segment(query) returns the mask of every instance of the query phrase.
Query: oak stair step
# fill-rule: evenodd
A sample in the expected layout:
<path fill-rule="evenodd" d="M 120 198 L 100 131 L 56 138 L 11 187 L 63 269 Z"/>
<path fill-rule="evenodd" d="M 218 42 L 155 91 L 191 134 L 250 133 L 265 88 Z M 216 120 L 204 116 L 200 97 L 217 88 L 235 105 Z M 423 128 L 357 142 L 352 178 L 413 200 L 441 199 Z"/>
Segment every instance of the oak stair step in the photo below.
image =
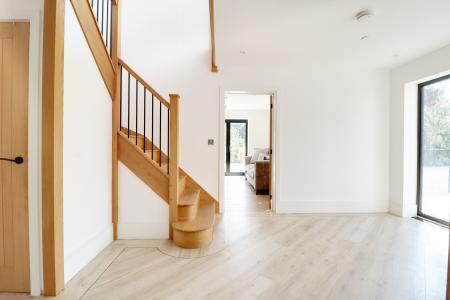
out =
<path fill-rule="evenodd" d="M 181 176 L 180 174 L 179 179 L 179 191 L 184 191 L 186 188 L 186 182 L 187 176 Z"/>
<path fill-rule="evenodd" d="M 196 216 L 193 220 L 179 221 L 172 223 L 173 231 L 173 240 L 176 245 L 180 247 L 190 249 L 203 247 L 207 245 L 212 241 L 213 235 L 213 230 L 215 215 L 215 204 L 211 202 L 203 200 L 200 200 Z"/>
<path fill-rule="evenodd" d="M 159 163 L 160 157 L 160 151 L 155 149 L 153 150 L 149 149 L 146 149 L 145 152 L 146 156 L 147 154 L 149 158 Z M 148 148 L 148 145 L 145 147 Z M 152 154 L 153 151 L 153 156 Z"/>
<path fill-rule="evenodd" d="M 136 135 L 130 133 L 130 136 L 127 138 L 131 141 L 136 145 L 136 143 L 138 147 L 142 149 L 144 148 L 144 140 L 143 136 L 137 136 L 137 144 L 136 141 Z"/>
<path fill-rule="evenodd" d="M 178 220 L 181 221 L 193 220 L 196 217 L 198 209 L 200 197 L 200 190 L 197 190 L 189 188 L 185 188 L 180 185 L 180 191 L 182 191 L 180 197 L 178 204 Z"/>

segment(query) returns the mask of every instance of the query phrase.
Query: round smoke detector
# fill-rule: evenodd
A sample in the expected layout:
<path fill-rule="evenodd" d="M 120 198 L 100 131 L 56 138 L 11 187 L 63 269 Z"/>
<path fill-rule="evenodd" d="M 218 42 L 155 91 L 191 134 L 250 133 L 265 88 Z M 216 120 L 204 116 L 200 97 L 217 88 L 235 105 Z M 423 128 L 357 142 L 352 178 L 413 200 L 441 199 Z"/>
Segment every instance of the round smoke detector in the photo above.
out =
<path fill-rule="evenodd" d="M 358 22 L 365 23 L 367 22 L 375 16 L 375 12 L 371 9 L 367 9 L 359 12 L 355 15 L 355 18 Z"/>

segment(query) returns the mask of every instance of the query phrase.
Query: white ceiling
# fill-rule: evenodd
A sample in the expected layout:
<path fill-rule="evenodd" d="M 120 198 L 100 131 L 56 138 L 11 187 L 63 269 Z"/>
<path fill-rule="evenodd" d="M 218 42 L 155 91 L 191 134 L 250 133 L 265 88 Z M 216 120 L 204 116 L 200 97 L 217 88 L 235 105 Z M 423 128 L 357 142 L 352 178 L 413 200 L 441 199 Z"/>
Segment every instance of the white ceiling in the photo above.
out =
<path fill-rule="evenodd" d="M 216 1 L 216 33 L 219 65 L 233 64 L 240 65 L 247 63 L 280 64 L 294 64 L 309 61 L 332 64 L 337 62 L 373 68 L 391 68 L 430 52 L 450 43 L 450 0 L 279 0 L 228 0 L 224 1 Z M 377 16 L 365 24 L 355 21 L 353 16 L 359 11 L 370 8 L 375 9 Z M 363 35 L 368 35 L 369 39 L 361 40 Z"/>
<path fill-rule="evenodd" d="M 225 109 L 228 110 L 269 110 L 270 106 L 270 96 L 268 95 L 246 94 L 238 93 L 225 93 Z"/>

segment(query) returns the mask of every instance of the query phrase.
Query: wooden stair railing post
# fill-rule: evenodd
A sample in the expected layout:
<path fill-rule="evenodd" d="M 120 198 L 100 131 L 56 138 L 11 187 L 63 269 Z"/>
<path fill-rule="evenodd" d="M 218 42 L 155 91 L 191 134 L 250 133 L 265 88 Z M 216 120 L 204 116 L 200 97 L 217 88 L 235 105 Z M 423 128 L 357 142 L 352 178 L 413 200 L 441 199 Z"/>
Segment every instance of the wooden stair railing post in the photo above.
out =
<path fill-rule="evenodd" d="M 215 23 L 214 10 L 214 0 L 209 0 L 210 20 L 210 25 L 211 45 L 211 72 L 218 72 L 218 68 L 216 64 L 216 56 L 215 37 L 215 28 L 214 21 Z"/>
<path fill-rule="evenodd" d="M 120 17 L 120 4 L 117 0 L 112 2 L 112 12 L 111 33 L 112 37 L 111 44 L 111 57 L 113 64 L 115 67 L 115 89 L 112 106 L 112 212 L 113 234 L 114 241 L 118 239 L 118 131 L 120 126 L 119 122 L 120 118 L 119 114 L 120 96 L 121 91 L 120 82 L 120 72 L 119 57 L 121 52 Z"/>
<path fill-rule="evenodd" d="M 43 293 L 47 296 L 56 296 L 64 287 L 64 264 L 63 189 L 63 117 L 64 83 L 64 48 L 65 0 L 44 0 L 44 18 L 42 79 L 42 149 L 41 153 L 42 169 L 41 173 L 42 179 L 42 240 L 43 280 Z"/>
<path fill-rule="evenodd" d="M 170 122 L 169 139 L 170 137 L 169 154 L 169 222 L 169 239 L 173 240 L 173 232 L 172 223 L 178 220 L 177 212 L 179 199 L 179 99 L 179 95 L 175 94 L 170 94 L 170 112 L 169 114 Z"/>

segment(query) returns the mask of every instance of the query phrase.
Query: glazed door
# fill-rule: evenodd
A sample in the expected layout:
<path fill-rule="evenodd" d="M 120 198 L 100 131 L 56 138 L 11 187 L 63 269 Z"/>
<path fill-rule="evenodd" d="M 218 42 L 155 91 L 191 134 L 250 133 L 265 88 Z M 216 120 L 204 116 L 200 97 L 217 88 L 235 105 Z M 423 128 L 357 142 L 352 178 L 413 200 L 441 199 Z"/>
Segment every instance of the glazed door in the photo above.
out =
<path fill-rule="evenodd" d="M 227 119 L 226 122 L 226 175 L 244 175 L 245 169 L 245 157 L 248 153 L 248 120 L 235 120 Z"/>
<path fill-rule="evenodd" d="M 443 224 L 448 226 L 449 222 L 450 202 L 450 75 L 419 85 L 419 146 L 418 207 L 418 215 Z"/>

